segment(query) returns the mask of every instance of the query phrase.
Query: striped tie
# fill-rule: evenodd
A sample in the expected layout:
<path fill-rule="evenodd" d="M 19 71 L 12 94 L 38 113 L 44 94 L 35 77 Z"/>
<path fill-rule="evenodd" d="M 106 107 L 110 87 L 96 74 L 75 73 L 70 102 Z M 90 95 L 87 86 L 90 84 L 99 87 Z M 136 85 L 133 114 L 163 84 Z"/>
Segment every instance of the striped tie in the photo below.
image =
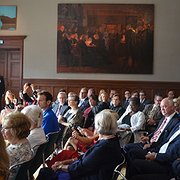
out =
<path fill-rule="evenodd" d="M 158 129 L 154 134 L 153 136 L 150 140 L 151 144 L 153 142 L 157 142 L 157 139 L 158 141 L 160 134 L 161 136 L 162 130 L 164 127 L 167 121 L 167 118 L 165 118 L 162 123 Z"/>

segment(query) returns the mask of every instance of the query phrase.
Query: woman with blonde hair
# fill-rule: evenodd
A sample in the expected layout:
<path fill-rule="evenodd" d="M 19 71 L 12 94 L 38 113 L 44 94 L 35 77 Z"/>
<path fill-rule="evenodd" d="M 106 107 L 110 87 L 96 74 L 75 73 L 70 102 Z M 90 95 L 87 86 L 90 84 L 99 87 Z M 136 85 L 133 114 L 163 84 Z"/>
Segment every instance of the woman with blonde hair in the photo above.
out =
<path fill-rule="evenodd" d="M 14 94 L 11 90 L 7 90 L 5 94 L 5 103 L 7 108 L 11 109 L 15 109 L 15 107 L 17 103 L 18 99 L 16 98 Z"/>
<path fill-rule="evenodd" d="M 1 133 L 0 131 L 0 150 L 1 154 L 0 159 L 0 180 L 5 180 L 9 173 L 9 158 L 7 153 L 6 148 L 5 142 Z"/>
<path fill-rule="evenodd" d="M 32 150 L 31 152 L 31 147 L 27 139 L 28 134 L 29 136 L 30 130 L 30 121 L 28 117 L 22 113 L 18 112 L 12 112 L 4 117 L 2 125 L 2 129 L 1 131 L 4 138 L 6 140 L 10 143 L 9 144 L 6 149 L 9 156 L 10 162 L 10 166 L 14 166 L 21 163 L 28 161 L 32 158 L 33 154 Z M 10 171 L 10 176 L 9 178 L 13 177 L 16 173 L 16 171 L 12 170 L 14 171 Z"/>

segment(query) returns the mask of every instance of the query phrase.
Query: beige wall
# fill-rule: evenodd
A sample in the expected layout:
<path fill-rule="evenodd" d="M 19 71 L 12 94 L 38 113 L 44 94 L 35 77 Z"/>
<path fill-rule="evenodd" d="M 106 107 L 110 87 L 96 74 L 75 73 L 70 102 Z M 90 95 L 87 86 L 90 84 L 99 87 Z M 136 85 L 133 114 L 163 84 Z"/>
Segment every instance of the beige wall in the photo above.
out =
<path fill-rule="evenodd" d="M 180 5 L 180 0 L 135 0 L 112 0 L 112 3 L 144 3 L 155 4 L 155 32 L 154 55 L 154 75 L 134 75 L 112 74 L 86 74 L 56 73 L 56 40 L 57 36 L 56 32 L 57 20 L 57 3 L 95 3 L 98 1 L 93 0 L 85 1 L 79 1 L 42 0 L 1 0 L 0 5 L 18 5 L 17 30 L 15 31 L 0 31 L 0 35 L 28 35 L 25 40 L 24 63 L 24 69 L 23 78 L 39 79 L 37 78 L 46 79 L 77 79 L 122 80 L 151 81 L 169 81 L 180 82 L 180 77 L 179 73 L 180 65 L 180 35 L 179 31 L 180 27 L 180 13 L 179 9 Z M 109 0 L 105 0 L 98 2 L 103 3 L 109 3 Z"/>

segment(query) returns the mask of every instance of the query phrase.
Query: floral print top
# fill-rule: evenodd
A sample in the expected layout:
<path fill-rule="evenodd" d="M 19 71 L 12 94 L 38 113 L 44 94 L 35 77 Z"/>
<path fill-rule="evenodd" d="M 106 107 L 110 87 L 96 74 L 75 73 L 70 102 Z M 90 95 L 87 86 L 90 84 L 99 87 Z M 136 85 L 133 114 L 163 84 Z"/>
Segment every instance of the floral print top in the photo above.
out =
<path fill-rule="evenodd" d="M 28 141 L 27 142 L 20 144 L 10 144 L 7 148 L 7 153 L 9 154 L 10 162 L 10 166 L 13 166 L 18 164 L 21 163 L 28 161 L 33 157 L 33 153 L 31 149 L 31 147 Z M 14 177 L 17 172 L 18 169 L 14 169 L 14 168 L 10 170 L 10 175 L 9 179 L 11 179 L 11 177 Z"/>

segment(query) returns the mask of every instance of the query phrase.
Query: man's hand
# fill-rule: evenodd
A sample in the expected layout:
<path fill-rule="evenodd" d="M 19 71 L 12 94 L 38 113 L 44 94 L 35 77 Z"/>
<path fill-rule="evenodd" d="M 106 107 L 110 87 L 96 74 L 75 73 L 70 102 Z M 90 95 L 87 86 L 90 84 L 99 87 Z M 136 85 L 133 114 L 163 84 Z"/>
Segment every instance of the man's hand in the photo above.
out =
<path fill-rule="evenodd" d="M 142 135 L 140 138 L 141 140 L 141 142 L 145 143 L 149 141 L 149 137 L 147 136 Z"/>
<path fill-rule="evenodd" d="M 152 153 L 150 152 L 149 151 L 145 157 L 147 161 L 148 160 L 152 161 L 156 159 L 156 157 L 157 153 L 153 152 Z"/>
<path fill-rule="evenodd" d="M 155 125 L 156 123 L 156 121 L 155 120 L 151 118 L 152 119 L 148 119 L 147 122 L 148 125 Z"/>
<path fill-rule="evenodd" d="M 151 146 L 150 142 L 149 144 L 144 144 L 143 149 L 147 149 L 151 147 Z"/>

